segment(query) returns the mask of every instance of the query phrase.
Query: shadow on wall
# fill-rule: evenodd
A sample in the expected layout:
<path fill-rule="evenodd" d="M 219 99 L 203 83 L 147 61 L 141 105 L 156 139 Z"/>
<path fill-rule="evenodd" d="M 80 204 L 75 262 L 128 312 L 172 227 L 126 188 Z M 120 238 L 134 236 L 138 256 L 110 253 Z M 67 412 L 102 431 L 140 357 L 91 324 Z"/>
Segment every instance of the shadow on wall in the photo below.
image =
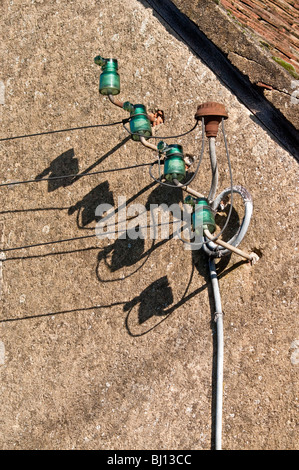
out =
<path fill-rule="evenodd" d="M 68 211 L 68 215 L 73 215 L 77 210 L 77 224 L 78 228 L 82 229 L 94 221 L 96 222 L 100 220 L 101 217 L 96 217 L 95 212 L 98 205 L 106 203 L 114 206 L 114 202 L 113 193 L 109 188 L 109 181 L 105 181 L 93 189 L 85 196 L 73 206 L 70 207 Z M 90 230 L 94 230 L 93 226 Z"/>
<path fill-rule="evenodd" d="M 48 167 L 35 177 L 36 182 L 37 181 L 44 179 L 48 180 L 48 192 L 52 192 L 61 187 L 65 187 L 70 185 L 89 173 L 106 159 L 123 146 L 127 142 L 131 139 L 131 136 L 127 136 L 122 141 L 118 143 L 111 149 L 103 155 L 95 162 L 79 174 L 79 163 L 77 158 L 75 158 L 75 153 L 73 148 L 64 152 L 52 161 Z"/>
<path fill-rule="evenodd" d="M 99 251 L 97 260 L 96 273 L 97 277 L 100 282 L 112 282 L 121 281 L 135 274 L 144 266 L 153 252 L 167 243 L 177 234 L 174 226 L 172 231 L 167 238 L 158 239 L 159 237 L 153 239 L 151 245 L 146 245 L 145 241 L 137 232 L 141 233 L 140 227 L 136 220 L 136 226 L 132 227 L 132 221 L 134 225 L 134 217 L 130 219 L 126 218 L 129 221 L 132 228 L 126 230 L 119 235 L 113 221 L 111 223 L 116 231 L 116 239 L 111 243 Z M 153 229 L 153 219 L 151 216 L 152 204 L 158 206 L 164 203 L 170 208 L 171 204 L 182 202 L 183 196 L 181 189 L 171 192 L 166 188 L 162 186 L 157 186 L 148 197 L 145 207 L 146 208 L 147 232 L 149 234 L 149 228 Z M 113 205 L 112 196 L 108 201 L 109 189 L 108 182 L 98 187 L 97 191 L 93 190 L 90 194 L 95 196 L 95 200 L 88 195 L 73 208 L 72 211 L 84 207 L 82 214 L 82 221 L 88 223 L 95 219 L 94 214 L 97 204 L 101 202 L 108 202 Z M 237 211 L 233 207 L 229 225 L 225 232 L 227 240 L 236 233 L 240 227 L 240 219 Z M 230 206 L 227 204 L 223 211 L 216 215 L 216 222 L 220 229 L 223 227 L 226 221 Z M 107 274 L 107 272 L 111 274 L 115 273 L 120 270 L 120 273 L 117 277 Z M 132 270 L 121 271 L 121 269 L 135 266 Z M 140 193 L 136 193 L 130 200 L 137 198 Z M 156 235 L 158 234 L 159 225 L 155 225 L 157 230 Z M 195 260 L 195 252 L 193 251 L 192 255 Z M 181 249 L 185 249 L 182 243 Z M 109 219 L 107 227 L 109 230 Z M 101 199 L 104 195 L 106 199 Z M 144 192 L 145 188 L 140 192 Z M 86 213 L 84 217 L 84 210 Z"/>
<path fill-rule="evenodd" d="M 169 239 L 163 239 L 158 241 L 153 239 L 150 247 L 146 250 L 144 238 L 136 238 L 135 234 L 141 228 L 137 225 L 129 229 L 123 234 L 121 238 L 117 238 L 112 244 L 105 247 L 98 253 L 98 261 L 96 271 L 99 282 L 113 282 L 122 280 L 134 274 L 144 266 L 153 251 L 159 248 L 173 238 L 174 234 L 170 234 Z M 165 187 L 158 185 L 150 194 L 145 205 L 147 225 L 146 227 L 148 232 L 150 227 L 152 228 L 152 220 L 150 216 L 151 206 L 153 204 L 159 205 L 163 203 L 169 206 L 174 203 L 177 204 L 182 201 L 182 190 L 175 189 L 172 193 Z M 125 276 L 112 279 L 104 278 L 102 271 L 102 262 L 109 270 L 111 274 L 125 267 L 129 267 L 137 264 L 142 260 L 144 261 L 131 272 Z M 156 183 L 152 183 L 131 198 L 126 202 L 130 203 L 146 190 L 153 186 Z M 91 212 L 95 209 L 92 207 Z M 125 220 L 133 220 L 128 218 Z"/>
<path fill-rule="evenodd" d="M 208 267 L 208 256 L 201 250 L 191 251 L 191 261 L 190 276 L 181 299 L 171 306 L 174 300 L 171 287 L 166 275 L 151 284 L 137 296 L 129 302 L 124 305 L 124 310 L 127 314 L 125 322 L 128 333 L 134 337 L 142 336 L 150 332 L 158 326 L 180 307 L 207 288 L 209 292 L 211 321 L 211 329 L 215 328 L 213 319 L 214 311 L 214 305 L 213 294 Z M 242 265 L 247 264 L 247 260 L 242 260 L 229 268 L 227 268 L 231 258 L 231 253 L 219 260 L 216 267 L 218 278 L 220 279 Z M 206 281 L 203 285 L 188 294 L 192 281 L 195 269 L 199 272 L 197 273 Z M 151 323 L 147 329 L 141 328 L 142 324 L 154 316 L 160 317 L 154 325 Z M 237 212 L 233 209 L 233 215 L 232 219 L 235 230 L 240 224 L 240 220 Z M 220 215 L 218 219 L 219 226 L 224 225 L 229 207 L 225 209 L 226 215 Z M 169 240 L 164 240 L 156 245 L 153 249 L 157 248 Z M 133 309 L 138 305 L 138 309 Z M 229 232 L 228 236 L 233 235 Z M 129 326 L 134 324 L 134 327 Z"/>
<path fill-rule="evenodd" d="M 73 182 L 73 178 L 78 174 L 79 170 L 79 165 L 78 160 L 75 156 L 74 148 L 72 148 L 63 153 L 56 158 L 50 163 L 49 167 L 44 170 L 40 174 L 36 176 L 35 180 L 37 181 L 46 178 L 56 178 L 58 179 L 48 180 L 48 192 L 52 192 L 56 190 L 61 187 L 65 187 L 71 185 Z"/>
<path fill-rule="evenodd" d="M 131 301 L 124 305 L 124 311 L 130 311 L 135 305 L 139 304 L 138 313 L 138 322 L 140 325 L 146 321 L 154 315 L 159 316 L 166 316 L 165 309 L 173 303 L 173 294 L 167 276 L 164 276 L 150 284 L 140 295 L 136 297 Z"/>

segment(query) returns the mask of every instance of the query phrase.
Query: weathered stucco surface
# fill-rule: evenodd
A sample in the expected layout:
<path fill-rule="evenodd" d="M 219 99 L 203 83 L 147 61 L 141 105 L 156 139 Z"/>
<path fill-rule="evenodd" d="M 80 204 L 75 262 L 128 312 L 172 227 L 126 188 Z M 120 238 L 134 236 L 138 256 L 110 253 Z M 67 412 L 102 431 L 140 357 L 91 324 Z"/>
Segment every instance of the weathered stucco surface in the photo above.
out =
<path fill-rule="evenodd" d="M 240 248 L 257 251 L 262 257 L 253 268 L 234 255 L 218 266 L 223 307 L 225 343 L 223 429 L 223 449 L 298 449 L 298 248 L 298 163 L 256 121 L 250 113 L 197 57 L 154 14 L 146 3 L 135 0 L 27 1 L 5 1 L 3 5 L 0 78 L 5 86 L 5 98 L 0 106 L 1 120 L 1 138 L 116 121 L 127 115 L 98 94 L 99 69 L 92 61 L 97 54 L 118 59 L 121 79 L 121 98 L 144 103 L 150 111 L 160 106 L 165 112 L 165 124 L 155 131 L 161 135 L 178 134 L 192 127 L 197 105 L 209 100 L 223 102 L 229 114 L 226 128 L 235 183 L 243 185 L 251 192 L 254 202 L 253 220 Z M 151 240 L 103 240 L 85 239 L 1 253 L 0 385 L 1 389 L 0 449 L 211 449 L 213 438 L 212 404 L 215 344 L 212 296 L 205 255 L 187 251 L 179 240 L 157 240 L 153 247 Z M 155 159 L 154 152 L 130 140 L 122 125 L 52 134 L 0 143 L 2 182 L 33 179 L 42 174 L 47 176 L 101 170 L 102 174 L 70 180 L 1 187 L 2 203 L 0 225 L 2 250 L 19 246 L 94 234 L 96 206 L 101 202 L 116 203 L 121 195 L 132 203 L 173 203 L 183 198 L 181 194 L 152 186 L 147 167 L 140 166 L 122 171 L 108 172 L 113 169 L 142 165 Z M 223 140 L 219 134 L 217 145 L 220 169 L 220 190 L 230 185 Z M 201 128 L 178 141 L 188 153 L 199 155 L 201 140 Z M 207 192 L 210 182 L 209 159 L 206 151 L 201 171 L 193 185 L 195 189 Z M 242 208 L 237 203 L 238 215 L 242 218 Z"/>

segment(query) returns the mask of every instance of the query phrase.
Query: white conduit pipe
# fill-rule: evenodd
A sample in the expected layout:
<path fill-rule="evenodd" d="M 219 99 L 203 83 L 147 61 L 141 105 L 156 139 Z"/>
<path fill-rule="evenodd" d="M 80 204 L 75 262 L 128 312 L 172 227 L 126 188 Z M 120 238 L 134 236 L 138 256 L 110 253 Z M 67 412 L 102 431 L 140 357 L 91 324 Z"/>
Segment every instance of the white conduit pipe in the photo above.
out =
<path fill-rule="evenodd" d="M 224 352 L 223 325 L 223 315 L 220 294 L 218 281 L 214 259 L 209 258 L 209 267 L 215 305 L 215 320 L 217 328 L 217 362 L 216 405 L 215 439 L 215 450 L 222 450 L 222 418 L 223 396 L 223 374 Z"/>

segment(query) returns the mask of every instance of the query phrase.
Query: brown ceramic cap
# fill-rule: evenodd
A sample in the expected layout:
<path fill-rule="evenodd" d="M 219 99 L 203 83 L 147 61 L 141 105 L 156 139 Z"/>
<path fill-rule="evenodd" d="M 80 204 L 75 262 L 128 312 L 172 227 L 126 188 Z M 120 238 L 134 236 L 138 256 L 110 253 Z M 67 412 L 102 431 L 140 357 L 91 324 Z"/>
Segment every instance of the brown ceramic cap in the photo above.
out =
<path fill-rule="evenodd" d="M 222 118 L 227 119 L 228 115 L 226 111 L 224 106 L 220 103 L 214 102 L 207 102 L 198 106 L 197 111 L 195 115 L 195 119 L 199 120 L 203 117 L 204 118 L 206 135 L 209 137 L 216 137 L 218 132 L 219 123 L 221 122 Z"/>

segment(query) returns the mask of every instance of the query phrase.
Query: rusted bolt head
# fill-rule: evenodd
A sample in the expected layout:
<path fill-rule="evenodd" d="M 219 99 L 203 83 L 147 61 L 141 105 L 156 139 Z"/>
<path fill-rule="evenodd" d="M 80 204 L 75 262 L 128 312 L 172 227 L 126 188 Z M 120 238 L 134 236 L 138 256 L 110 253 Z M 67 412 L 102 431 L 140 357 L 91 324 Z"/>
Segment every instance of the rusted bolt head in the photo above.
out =
<path fill-rule="evenodd" d="M 195 115 L 195 119 L 200 120 L 203 116 L 205 124 L 205 130 L 207 137 L 216 137 L 218 132 L 219 123 L 221 122 L 222 118 L 227 119 L 228 115 L 223 104 L 215 102 L 207 102 L 198 106 L 197 111 Z"/>

